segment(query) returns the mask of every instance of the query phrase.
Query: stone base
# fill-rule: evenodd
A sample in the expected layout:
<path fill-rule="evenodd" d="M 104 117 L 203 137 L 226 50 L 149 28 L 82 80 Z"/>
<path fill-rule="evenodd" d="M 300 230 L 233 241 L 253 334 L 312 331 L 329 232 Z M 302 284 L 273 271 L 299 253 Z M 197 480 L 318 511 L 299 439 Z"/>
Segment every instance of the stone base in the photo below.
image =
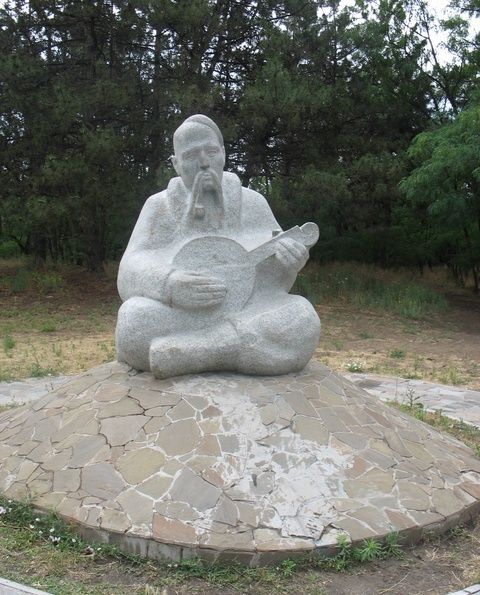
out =
<path fill-rule="evenodd" d="M 443 530 L 472 516 L 480 510 L 480 461 L 467 446 L 384 404 L 319 363 L 313 361 L 301 373 L 264 378 L 218 373 L 158 380 L 148 373 L 138 373 L 125 365 L 113 362 L 91 370 L 33 403 L 0 415 L 0 491 L 14 499 L 30 497 L 38 508 L 56 509 L 62 516 L 79 524 L 82 534 L 118 545 L 130 551 L 155 558 L 180 559 L 197 555 L 212 560 L 233 558 L 250 564 L 267 563 L 301 552 L 330 553 L 340 533 L 346 533 L 354 544 L 368 537 L 381 538 L 395 530 L 411 542 L 420 539 L 423 530 Z"/>

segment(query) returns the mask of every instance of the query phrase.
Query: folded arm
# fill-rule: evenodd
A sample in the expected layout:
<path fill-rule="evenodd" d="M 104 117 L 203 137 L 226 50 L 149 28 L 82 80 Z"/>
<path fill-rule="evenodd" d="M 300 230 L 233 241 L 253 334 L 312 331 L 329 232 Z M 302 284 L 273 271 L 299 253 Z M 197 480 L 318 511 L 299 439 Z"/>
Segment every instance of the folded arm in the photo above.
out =
<path fill-rule="evenodd" d="M 151 197 L 145 203 L 131 236 L 129 243 L 120 263 L 117 285 L 120 296 L 123 301 L 135 296 L 146 297 L 157 300 L 167 302 L 167 281 L 172 270 L 169 246 L 174 229 L 174 224 L 167 210 L 163 196 L 159 194 Z"/>

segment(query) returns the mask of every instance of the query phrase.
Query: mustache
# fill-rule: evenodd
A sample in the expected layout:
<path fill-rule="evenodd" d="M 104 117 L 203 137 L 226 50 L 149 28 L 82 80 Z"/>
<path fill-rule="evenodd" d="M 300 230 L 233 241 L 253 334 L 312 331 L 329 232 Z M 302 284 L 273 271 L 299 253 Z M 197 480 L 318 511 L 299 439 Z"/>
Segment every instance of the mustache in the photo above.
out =
<path fill-rule="evenodd" d="M 190 209 L 190 213 L 193 214 L 194 218 L 203 218 L 205 210 L 201 202 L 203 191 L 203 186 L 205 177 L 209 176 L 212 182 L 214 187 L 213 189 L 217 204 L 217 206 L 223 211 L 223 191 L 220 178 L 218 176 L 214 171 L 210 169 L 206 171 L 200 171 L 195 177 L 192 189 L 192 200 Z"/>

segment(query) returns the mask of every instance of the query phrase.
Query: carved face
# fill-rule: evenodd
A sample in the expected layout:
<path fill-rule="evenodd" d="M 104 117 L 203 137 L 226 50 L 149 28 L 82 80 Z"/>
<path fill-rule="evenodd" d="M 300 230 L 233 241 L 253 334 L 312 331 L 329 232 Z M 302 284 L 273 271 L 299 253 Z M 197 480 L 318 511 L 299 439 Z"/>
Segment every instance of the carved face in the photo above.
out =
<path fill-rule="evenodd" d="M 182 179 L 186 187 L 191 190 L 196 177 L 201 172 L 203 189 L 208 191 L 214 189 L 214 182 L 209 174 L 213 171 L 221 183 L 225 158 L 225 149 L 220 144 L 216 135 L 208 126 L 196 123 L 188 123 L 182 125 L 177 131 L 175 137 L 175 153 L 172 162 L 176 172 Z"/>

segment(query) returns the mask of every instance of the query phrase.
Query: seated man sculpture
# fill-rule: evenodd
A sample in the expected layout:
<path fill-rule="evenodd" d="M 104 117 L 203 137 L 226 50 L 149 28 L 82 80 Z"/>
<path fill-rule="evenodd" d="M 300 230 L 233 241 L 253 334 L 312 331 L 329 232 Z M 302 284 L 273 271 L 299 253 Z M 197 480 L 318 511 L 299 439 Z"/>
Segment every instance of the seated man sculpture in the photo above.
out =
<path fill-rule="evenodd" d="M 139 370 L 150 371 L 158 378 L 208 371 L 229 371 L 263 375 L 283 374 L 301 370 L 311 358 L 319 339 L 320 321 L 312 305 L 303 297 L 289 294 L 298 272 L 308 260 L 308 249 L 318 240 L 318 227 L 312 222 L 282 233 L 265 199 L 254 190 L 242 187 L 237 175 L 224 171 L 225 153 L 221 132 L 212 120 L 202 115 L 194 115 L 185 120 L 175 132 L 173 166 L 178 175 L 169 182 L 167 189 L 148 198 L 142 210 L 120 265 L 118 276 L 118 289 L 123 303 L 119 311 L 116 333 L 118 359 Z"/>

